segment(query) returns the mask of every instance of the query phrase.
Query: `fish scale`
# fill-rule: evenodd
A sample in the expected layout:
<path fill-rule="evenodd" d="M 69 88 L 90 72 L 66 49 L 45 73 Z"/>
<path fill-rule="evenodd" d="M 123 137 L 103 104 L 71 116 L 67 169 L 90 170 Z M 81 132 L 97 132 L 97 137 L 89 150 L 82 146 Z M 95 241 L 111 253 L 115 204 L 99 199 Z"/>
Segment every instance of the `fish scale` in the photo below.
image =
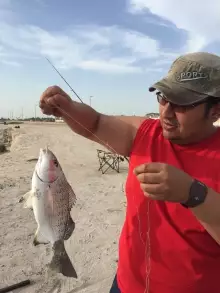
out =
<path fill-rule="evenodd" d="M 57 241 L 61 238 L 65 238 L 65 233 L 67 224 L 69 223 L 70 217 L 70 212 L 72 207 L 75 202 L 75 196 L 65 178 L 59 177 L 55 182 L 50 185 L 48 192 L 51 192 L 51 196 L 53 200 L 52 205 L 47 207 L 50 209 L 49 215 L 50 214 L 50 218 L 51 224 L 53 228 L 55 235 Z M 69 197 L 65 196 L 69 193 Z"/>

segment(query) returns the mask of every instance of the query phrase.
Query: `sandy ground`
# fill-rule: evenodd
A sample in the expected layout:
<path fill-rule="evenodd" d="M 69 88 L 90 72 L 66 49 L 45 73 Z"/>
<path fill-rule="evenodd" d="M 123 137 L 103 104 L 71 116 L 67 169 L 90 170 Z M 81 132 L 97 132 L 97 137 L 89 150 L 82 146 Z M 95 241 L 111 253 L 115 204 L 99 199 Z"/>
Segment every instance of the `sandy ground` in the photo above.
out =
<path fill-rule="evenodd" d="M 127 174 L 128 162 L 122 163 L 120 174 L 110 171 L 103 175 L 98 170 L 99 164 L 96 151 L 97 148 L 105 149 L 97 144 L 76 135 L 64 124 L 32 124 L 22 124 L 20 129 L 13 129 L 12 133 L 13 139 L 10 151 L 0 155 L 0 221 L 1 225 L 0 232 L 0 288 L 28 279 L 33 283 L 29 286 L 12 292 L 31 293 L 39 292 L 56 293 L 72 293 L 76 292 L 87 293 L 108 293 L 116 270 L 117 261 L 118 238 L 123 223 L 125 211 L 125 199 L 122 189 L 122 185 L 125 181 Z M 68 180 L 72 186 L 78 199 L 76 205 L 72 210 L 72 217 L 76 224 L 76 228 L 71 238 L 66 242 L 65 246 L 78 274 L 78 280 L 66 278 L 61 275 L 49 276 L 45 266 L 50 260 L 52 255 L 50 245 L 43 245 L 35 247 L 32 244 L 33 238 L 36 228 L 36 223 L 31 210 L 25 209 L 18 201 L 20 197 L 30 189 L 32 173 L 36 162 L 28 162 L 29 159 L 38 157 L 40 147 L 48 145 L 56 155 L 63 169 Z M 0 132 L 7 127 L 0 125 Z"/>

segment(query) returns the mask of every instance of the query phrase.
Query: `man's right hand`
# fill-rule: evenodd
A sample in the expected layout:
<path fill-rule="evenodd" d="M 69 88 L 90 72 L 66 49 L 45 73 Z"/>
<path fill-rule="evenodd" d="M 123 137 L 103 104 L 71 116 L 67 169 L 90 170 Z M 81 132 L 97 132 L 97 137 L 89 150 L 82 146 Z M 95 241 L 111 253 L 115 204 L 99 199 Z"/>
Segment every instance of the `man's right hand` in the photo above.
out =
<path fill-rule="evenodd" d="M 41 108 L 43 114 L 50 115 L 52 115 L 56 117 L 63 117 L 68 110 L 69 110 L 72 103 L 72 101 L 68 94 L 63 91 L 60 87 L 56 86 L 51 86 L 46 89 L 41 96 L 40 99 L 39 107 Z"/>

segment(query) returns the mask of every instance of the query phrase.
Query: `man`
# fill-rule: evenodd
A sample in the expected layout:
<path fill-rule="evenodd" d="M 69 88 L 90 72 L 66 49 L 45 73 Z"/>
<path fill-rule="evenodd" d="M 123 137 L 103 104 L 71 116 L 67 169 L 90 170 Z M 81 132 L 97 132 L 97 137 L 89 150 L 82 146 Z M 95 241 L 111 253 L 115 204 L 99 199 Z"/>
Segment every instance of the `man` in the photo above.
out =
<path fill-rule="evenodd" d="M 160 119 L 156 120 L 139 117 L 128 117 L 110 116 L 99 113 L 87 105 L 71 101 L 69 96 L 58 87 L 50 87 L 41 95 L 40 106 L 44 114 L 61 116 L 74 132 L 108 147 L 121 155 L 130 156 L 130 163 L 126 186 L 127 204 L 127 212 L 119 243 L 119 260 L 117 273 L 110 293 L 178 293 L 215 293 L 220 292 L 219 278 L 220 262 L 220 129 L 214 127 L 213 123 L 218 119 L 220 111 L 219 103 L 220 99 L 220 57 L 207 53 L 202 52 L 183 55 L 174 61 L 166 77 L 152 86 L 149 90 L 153 91 L 157 90 L 156 94 L 159 105 Z"/>

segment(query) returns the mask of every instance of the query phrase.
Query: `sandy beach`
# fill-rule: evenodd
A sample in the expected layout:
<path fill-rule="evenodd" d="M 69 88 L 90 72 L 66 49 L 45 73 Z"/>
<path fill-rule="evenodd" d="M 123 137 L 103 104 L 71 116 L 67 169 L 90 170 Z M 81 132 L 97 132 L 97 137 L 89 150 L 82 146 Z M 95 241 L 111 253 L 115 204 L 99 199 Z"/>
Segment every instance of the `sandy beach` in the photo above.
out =
<path fill-rule="evenodd" d="M 55 293 L 73 293 L 77 292 L 86 293 L 108 293 L 116 270 L 117 262 L 118 239 L 124 219 L 126 199 L 122 190 L 122 185 L 126 180 L 128 165 L 127 160 L 121 164 L 121 170 L 119 174 L 110 170 L 104 175 L 98 170 L 99 166 L 96 149 L 105 149 L 99 145 L 76 135 L 64 124 L 54 123 L 29 123 L 20 125 L 20 129 L 15 129 L 12 125 L 12 143 L 9 151 L 0 155 L 0 220 L 1 224 L 0 235 L 0 288 L 25 280 L 30 279 L 32 285 L 13 291 L 15 293 L 34 293 L 38 292 Z M 66 249 L 74 265 L 78 275 L 78 279 L 69 279 L 59 275 L 52 275 L 47 272 L 46 265 L 50 260 L 52 255 L 50 244 L 33 247 L 32 243 L 36 225 L 32 210 L 24 209 L 19 200 L 22 195 L 30 190 L 32 173 L 36 162 L 27 160 L 38 157 L 39 148 L 47 145 L 55 153 L 61 165 L 68 180 L 77 196 L 77 202 L 72 211 L 72 217 L 76 224 L 76 228 L 71 238 L 65 243 Z M 8 126 L 0 125 L 0 132 Z"/>

